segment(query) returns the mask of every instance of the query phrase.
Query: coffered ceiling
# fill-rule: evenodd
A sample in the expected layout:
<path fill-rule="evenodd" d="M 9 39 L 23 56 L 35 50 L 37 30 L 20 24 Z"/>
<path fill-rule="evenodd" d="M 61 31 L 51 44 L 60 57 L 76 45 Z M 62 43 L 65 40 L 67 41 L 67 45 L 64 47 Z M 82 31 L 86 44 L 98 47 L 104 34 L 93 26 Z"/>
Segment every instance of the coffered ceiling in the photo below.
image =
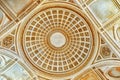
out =
<path fill-rule="evenodd" d="M 120 21 L 120 0 L 0 0 L 0 80 L 120 80 Z"/>

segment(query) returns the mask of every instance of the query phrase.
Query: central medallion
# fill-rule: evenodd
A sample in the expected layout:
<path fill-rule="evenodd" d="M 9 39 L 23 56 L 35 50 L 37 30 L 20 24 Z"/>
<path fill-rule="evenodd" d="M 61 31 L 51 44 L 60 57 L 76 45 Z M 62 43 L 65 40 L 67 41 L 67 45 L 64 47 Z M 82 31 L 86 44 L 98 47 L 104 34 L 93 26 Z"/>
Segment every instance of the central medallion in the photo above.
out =
<path fill-rule="evenodd" d="M 57 29 L 59 28 L 54 28 L 54 30 L 50 31 L 47 36 L 45 40 L 47 41 L 46 46 L 47 44 L 49 48 L 50 47 L 52 50 L 57 51 L 61 51 L 65 49 L 65 47 L 66 49 L 69 44 L 70 40 L 70 39 L 68 35 L 71 35 L 69 34 L 65 31 L 61 29 L 63 28 L 61 28 Z"/>
<path fill-rule="evenodd" d="M 53 33 L 50 37 L 50 42 L 54 47 L 59 48 L 65 45 L 66 41 L 66 39 L 64 35 L 65 34 L 63 34 L 59 32 L 57 32 Z"/>

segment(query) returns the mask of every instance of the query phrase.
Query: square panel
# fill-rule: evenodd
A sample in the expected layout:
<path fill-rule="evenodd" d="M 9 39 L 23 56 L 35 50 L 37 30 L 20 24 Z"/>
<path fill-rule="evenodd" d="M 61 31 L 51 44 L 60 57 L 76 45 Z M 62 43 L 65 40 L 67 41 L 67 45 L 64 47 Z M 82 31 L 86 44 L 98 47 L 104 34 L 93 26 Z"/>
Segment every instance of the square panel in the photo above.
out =
<path fill-rule="evenodd" d="M 5 2 L 15 13 L 19 13 L 21 11 L 26 7 L 28 7 L 28 5 L 33 1 L 31 0 L 4 0 L 7 2 Z"/>
<path fill-rule="evenodd" d="M 100 23 L 103 23 L 107 21 L 117 13 L 118 13 L 119 10 L 118 9 L 115 5 L 112 0 L 96 0 L 92 5 L 91 3 L 90 8 L 93 14 L 97 19 Z"/>

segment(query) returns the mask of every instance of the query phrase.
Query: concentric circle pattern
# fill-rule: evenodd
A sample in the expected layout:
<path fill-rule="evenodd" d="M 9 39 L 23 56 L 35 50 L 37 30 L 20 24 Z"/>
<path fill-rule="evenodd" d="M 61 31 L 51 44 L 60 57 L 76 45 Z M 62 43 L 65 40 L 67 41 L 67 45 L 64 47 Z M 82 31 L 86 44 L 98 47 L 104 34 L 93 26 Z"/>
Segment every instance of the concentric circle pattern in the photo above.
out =
<path fill-rule="evenodd" d="M 50 8 L 52 9 L 47 9 L 37 14 L 30 20 L 26 26 L 26 29 L 24 33 L 25 36 L 24 39 L 25 50 L 28 52 L 27 57 L 29 57 L 35 65 L 48 71 L 61 72 L 70 70 L 81 64 L 84 60 L 85 61 L 88 55 L 91 48 L 92 41 L 92 37 L 91 32 L 87 24 L 81 16 L 70 10 L 61 8 Z M 50 37 L 58 39 L 59 39 L 59 37 L 64 41 L 58 41 L 60 40 L 56 41 L 48 38 Z M 63 35 L 67 35 L 66 36 L 64 39 Z M 63 33 L 63 34 L 58 33 L 60 32 Z M 61 45 L 65 44 L 65 46 L 63 46 Z M 68 39 L 65 42 L 64 40 Z M 61 38 L 62 36 L 63 38 L 63 39 Z M 62 46 L 63 47 L 58 47 L 61 46 Z M 57 46 L 52 46 L 55 45 Z"/>
<path fill-rule="evenodd" d="M 70 4 L 66 4 L 69 6 L 67 7 L 61 7 L 62 4 L 55 4 L 58 6 L 49 5 L 49 7 L 44 6 L 44 9 L 40 9 L 40 11 L 35 12 L 34 15 L 30 16 L 28 20 L 25 21 L 24 27 L 20 33 L 22 36 L 21 42 L 24 53 L 23 55 L 26 57 L 28 62 L 35 68 L 40 71 L 42 71 L 46 73 L 55 74 L 62 74 L 68 72 L 74 71 L 76 69 L 81 69 L 89 62 L 90 58 L 93 54 L 92 52 L 94 52 L 93 49 L 94 40 L 93 29 L 89 28 L 92 26 L 86 20 L 83 16 L 81 12 L 78 13 L 77 11 L 72 8 L 70 8 Z M 74 6 L 77 10 L 78 8 Z"/>

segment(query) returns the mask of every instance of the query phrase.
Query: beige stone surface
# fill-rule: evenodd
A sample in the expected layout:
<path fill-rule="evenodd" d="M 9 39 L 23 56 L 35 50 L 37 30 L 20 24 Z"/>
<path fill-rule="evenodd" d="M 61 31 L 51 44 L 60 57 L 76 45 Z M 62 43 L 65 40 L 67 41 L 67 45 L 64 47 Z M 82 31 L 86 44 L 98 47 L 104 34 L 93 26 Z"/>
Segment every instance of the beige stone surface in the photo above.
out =
<path fill-rule="evenodd" d="M 0 80 L 120 80 L 120 0 L 0 0 Z"/>

